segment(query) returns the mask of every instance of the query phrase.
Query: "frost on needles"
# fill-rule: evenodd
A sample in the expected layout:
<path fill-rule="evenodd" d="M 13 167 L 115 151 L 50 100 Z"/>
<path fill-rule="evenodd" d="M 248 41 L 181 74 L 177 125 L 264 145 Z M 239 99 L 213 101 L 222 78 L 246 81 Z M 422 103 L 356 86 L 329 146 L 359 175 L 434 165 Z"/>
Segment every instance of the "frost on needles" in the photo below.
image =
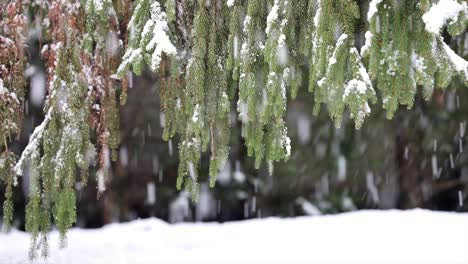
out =
<path fill-rule="evenodd" d="M 443 40 L 442 33 L 446 31 L 453 38 L 465 38 L 468 19 L 467 2 L 462 0 L 406 0 L 402 1 L 384 0 L 365 1 L 369 8 L 353 0 L 194 0 L 187 1 L 163 0 L 37 0 L 33 1 L 4 1 L 0 3 L 0 133 L 0 180 L 6 185 L 5 202 L 3 206 L 4 228 L 8 229 L 13 217 L 12 193 L 18 177 L 28 165 L 31 176 L 30 196 L 26 210 L 26 228 L 32 235 L 31 257 L 35 257 L 39 248 L 47 255 L 47 234 L 53 225 L 57 226 L 64 242 L 67 229 L 76 221 L 75 183 L 79 180 L 86 184 L 90 166 L 95 166 L 99 192 L 104 191 L 120 143 L 119 104 L 125 104 L 130 73 L 141 74 L 146 66 L 158 77 L 164 129 L 163 140 L 169 140 L 179 135 L 179 165 L 177 187 L 190 191 L 194 201 L 198 198 L 199 182 L 206 178 L 199 171 L 202 155 L 210 155 L 209 184 L 214 186 L 218 174 L 228 159 L 232 123 L 231 114 L 236 114 L 249 155 L 254 157 L 256 168 L 266 164 L 273 173 L 274 162 L 287 160 L 293 153 L 285 119 L 288 103 L 308 86 L 316 115 L 323 104 L 337 127 L 346 115 L 354 120 L 356 128 L 360 128 L 371 113 L 371 107 L 379 97 L 390 119 L 401 104 L 412 108 L 417 88 L 421 88 L 425 97 L 430 98 L 435 88 L 468 86 L 468 63 Z M 41 36 L 41 57 L 46 65 L 47 85 L 44 119 L 33 132 L 28 145 L 18 159 L 8 146 L 20 132 L 26 84 L 24 73 L 27 67 L 26 43 L 32 43 Z M 360 33 L 359 20 L 365 24 L 366 34 Z M 36 28 L 35 34 L 25 35 L 29 28 Z M 26 20 L 25 10 L 30 10 L 31 17 Z M 366 18 L 361 16 L 363 9 L 368 10 Z"/>

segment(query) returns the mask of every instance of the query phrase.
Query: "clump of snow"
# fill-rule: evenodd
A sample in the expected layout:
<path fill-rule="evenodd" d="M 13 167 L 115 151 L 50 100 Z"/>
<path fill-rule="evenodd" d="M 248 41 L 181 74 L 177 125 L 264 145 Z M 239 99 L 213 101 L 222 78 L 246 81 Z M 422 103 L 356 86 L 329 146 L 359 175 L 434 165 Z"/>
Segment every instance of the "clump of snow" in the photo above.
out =
<path fill-rule="evenodd" d="M 243 26 L 243 30 L 244 32 L 248 32 L 248 26 L 249 26 L 251 21 L 251 17 L 247 15 L 244 20 Z"/>
<path fill-rule="evenodd" d="M 169 55 L 175 55 L 177 52 L 176 48 L 172 43 L 168 34 L 169 29 L 167 21 L 167 15 L 161 8 L 159 3 L 156 1 L 151 4 L 150 13 L 150 18 L 146 21 L 141 34 L 141 39 L 151 38 L 146 46 L 137 48 L 133 47 L 129 47 L 122 58 L 122 62 L 117 70 L 118 75 L 122 76 L 127 68 L 136 61 L 140 60 L 143 55 L 147 54 L 151 56 L 150 68 L 155 72 L 159 67 L 161 60 L 162 53 Z M 135 24 L 136 20 L 133 15 L 128 25 L 128 30 L 130 33 L 130 39 L 134 39 L 136 34 L 138 34 L 135 29 Z M 134 14 L 140 14 L 141 5 L 139 3 L 135 8 Z"/>
<path fill-rule="evenodd" d="M 443 46 L 445 52 L 452 64 L 456 71 L 464 74 L 466 80 L 468 81 L 468 62 L 461 57 L 457 54 L 442 40 L 441 42 Z"/>
<path fill-rule="evenodd" d="M 314 24 L 315 28 L 317 28 L 320 20 L 321 12 L 322 11 L 320 5 L 320 0 L 319 2 L 318 0 L 317 5 L 320 7 L 318 8 L 313 20 L 314 20 Z"/>
<path fill-rule="evenodd" d="M 227 5 L 228 7 L 232 7 L 235 3 L 235 0 L 227 0 Z"/>
<path fill-rule="evenodd" d="M 162 11 L 160 6 L 158 2 L 154 2 L 151 6 L 151 20 L 148 20 L 147 24 L 151 24 L 147 27 L 152 27 L 152 35 L 153 37 L 146 47 L 146 50 L 150 51 L 154 49 L 152 56 L 151 67 L 153 69 L 157 69 L 161 60 L 161 55 L 163 52 L 169 55 L 175 55 L 177 51 L 175 47 L 172 43 L 167 33 L 169 30 L 165 12 Z M 145 29 L 147 26 L 145 24 Z"/>
<path fill-rule="evenodd" d="M 50 256 L 48 260 L 38 259 L 35 264 L 56 263 L 79 264 L 104 263 L 205 263 L 327 263 L 344 264 L 352 263 L 367 264 L 386 263 L 399 264 L 408 263 L 455 264 L 468 263 L 468 214 L 425 211 L 420 209 L 408 211 L 362 211 L 336 215 L 315 216 L 285 219 L 270 218 L 220 224 L 214 223 L 179 224 L 171 225 L 157 219 L 148 219 L 119 224 L 111 224 L 99 229 L 87 230 L 73 228 L 68 233 L 68 246 L 62 250 L 58 249 L 59 235 L 57 231 L 50 232 Z M 28 254 L 30 243 L 30 234 L 14 230 L 8 234 L 0 234 L 0 263 L 6 264 L 29 263 Z M 182 220 L 189 217 L 190 211 L 188 194 L 183 194 L 171 204 L 172 220 Z"/>
<path fill-rule="evenodd" d="M 267 21 L 266 32 L 268 35 L 270 32 L 272 23 L 277 19 L 278 19 L 279 1 L 280 0 L 275 0 L 272 8 L 267 17 Z"/>
<path fill-rule="evenodd" d="M 367 31 L 365 34 L 365 44 L 362 46 L 361 51 L 361 56 L 364 56 L 371 46 L 372 44 L 372 39 L 373 35 L 371 31 Z"/>
<path fill-rule="evenodd" d="M 455 0 L 440 0 L 437 4 L 433 5 L 422 17 L 422 18 L 426 25 L 426 30 L 430 32 L 438 35 L 443 27 L 447 22 L 452 21 L 456 22 L 460 13 L 461 12 L 465 12 L 468 16 L 468 10 L 467 3 L 462 1 L 461 4 Z"/>
<path fill-rule="evenodd" d="M 345 33 L 344 33 L 342 34 L 341 34 L 337 41 L 336 46 L 336 47 L 340 47 L 348 37 L 349 36 Z M 332 65 L 336 63 L 336 52 L 334 52 L 332 56 L 329 60 L 329 65 Z"/>
<path fill-rule="evenodd" d="M 345 86 L 345 90 L 343 95 L 343 99 L 346 99 L 351 93 L 356 94 L 365 95 L 369 89 L 374 93 L 376 92 L 373 90 L 372 83 L 366 69 L 365 68 L 361 61 L 359 59 L 359 62 L 358 79 L 353 79 L 348 82 Z M 356 48 L 354 47 L 350 49 L 350 53 L 352 53 L 359 58 L 359 54 Z"/>
<path fill-rule="evenodd" d="M 384 0 L 372 0 L 369 4 L 369 9 L 367 15 L 367 19 L 369 22 L 378 11 L 378 7 L 377 6 Z"/>
<path fill-rule="evenodd" d="M 365 94 L 367 90 L 367 86 L 366 83 L 360 80 L 355 79 L 351 79 L 345 86 L 345 90 L 343 95 L 343 99 L 344 98 L 348 97 L 350 93 L 361 94 Z"/>

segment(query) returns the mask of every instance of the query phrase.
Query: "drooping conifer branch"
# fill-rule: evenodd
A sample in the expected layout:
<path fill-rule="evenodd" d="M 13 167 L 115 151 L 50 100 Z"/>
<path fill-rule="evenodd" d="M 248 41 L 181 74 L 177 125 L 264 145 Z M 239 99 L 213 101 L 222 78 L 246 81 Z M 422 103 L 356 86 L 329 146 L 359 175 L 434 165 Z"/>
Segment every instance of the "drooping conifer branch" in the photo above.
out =
<path fill-rule="evenodd" d="M 375 102 L 376 96 L 366 70 L 361 62 L 361 58 L 354 46 L 354 38 L 355 22 L 359 17 L 359 8 L 356 1 L 340 0 L 341 1 L 320 0 L 314 19 L 314 27 L 310 75 L 309 90 L 314 92 L 315 100 L 314 112 L 317 114 L 322 103 L 326 104 L 330 115 L 337 127 L 341 125 L 343 114 L 347 105 L 350 111 L 350 117 L 354 119 L 356 128 L 360 128 L 366 116 L 370 114 L 369 102 Z"/>
<path fill-rule="evenodd" d="M 97 174 L 99 191 L 104 191 L 105 187 L 105 181 L 109 178 L 110 164 L 110 159 L 116 160 L 117 156 L 117 152 L 120 142 L 120 129 L 117 98 L 117 88 L 119 87 L 112 75 L 116 72 L 120 61 L 119 53 L 123 47 L 123 43 L 119 38 L 120 33 L 117 15 L 111 0 L 87 0 L 85 7 L 85 23 L 86 29 L 83 36 L 83 46 L 85 53 L 82 60 L 83 66 L 83 71 L 89 81 L 89 90 L 92 107 L 91 114 L 91 127 L 97 131 L 98 137 L 99 163 L 100 168 Z M 124 104 L 126 99 L 126 89 L 122 89 L 121 97 L 121 103 Z M 83 170 L 82 180 L 86 180 L 87 173 Z"/>
<path fill-rule="evenodd" d="M 209 125 L 206 106 L 206 91 L 205 86 L 208 82 L 207 62 L 208 56 L 208 52 L 209 34 L 211 19 L 209 15 L 209 9 L 214 7 L 209 5 L 205 5 L 207 1 L 199 0 L 197 9 L 194 20 L 193 37 L 192 56 L 188 64 L 187 75 L 187 82 L 185 90 L 185 102 L 183 107 L 187 115 L 187 124 L 185 130 L 182 135 L 182 140 L 179 146 L 179 157 L 180 159 L 177 182 L 177 188 L 180 189 L 183 185 L 186 190 L 192 193 L 192 197 L 196 200 L 198 189 L 198 169 L 202 150 L 206 151 L 210 140 Z"/>
<path fill-rule="evenodd" d="M 20 3 L 10 2 L 12 3 L 1 2 L 0 7 L 0 38 L 0 182 L 4 182 L 6 186 L 5 195 L 5 200 L 3 206 L 3 230 L 9 230 L 13 217 L 13 204 L 12 200 L 13 190 L 13 185 L 16 185 L 16 176 L 13 168 L 16 162 L 16 155 L 8 149 L 8 145 L 13 139 L 14 136 L 19 135 L 23 118 L 23 107 L 26 82 L 24 74 L 27 63 L 27 59 L 25 53 L 25 49 L 27 20 L 23 13 L 23 7 Z"/>
<path fill-rule="evenodd" d="M 91 125 L 98 133 L 101 152 L 101 170 L 108 169 L 109 149 L 116 149 L 120 141 L 116 100 L 116 86 L 109 76 L 116 71 L 119 59 L 109 46 L 115 45 L 114 40 L 118 43 L 118 22 L 111 2 L 89 1 L 83 7 L 78 1 L 51 1 L 46 4 L 51 8 L 48 15 L 49 27 L 48 32 L 51 42 L 42 48 L 41 55 L 47 65 L 48 83 L 47 98 L 45 106 L 46 115 L 42 123 L 34 131 L 26 148 L 14 169 L 15 173 L 19 175 L 23 174 L 23 169 L 27 166 L 30 180 L 29 199 L 26 209 L 26 230 L 32 233 L 31 258 L 35 257 L 38 249 L 42 249 L 42 255 L 47 255 L 47 235 L 53 222 L 60 232 L 62 245 L 65 245 L 66 230 L 76 221 L 75 183 L 77 174 L 81 172 L 84 184 L 89 168 L 95 156 L 95 147 L 90 138 L 90 119 L 97 123 Z M 85 24 L 85 17 L 89 18 Z"/>
<path fill-rule="evenodd" d="M 399 105 L 405 105 L 410 109 L 413 104 L 417 86 L 421 86 L 426 99 L 430 98 L 435 87 L 444 88 L 448 86 L 454 74 L 459 73 L 467 85 L 468 81 L 467 70 L 468 64 L 445 44 L 439 35 L 441 28 L 445 23 L 450 23 L 449 32 L 455 34 L 462 32 L 467 22 L 466 14 L 467 10 L 466 3 L 460 4 L 455 0 L 440 1 L 460 6 L 459 12 L 454 12 L 454 16 L 448 18 L 444 17 L 446 6 L 440 6 L 434 5 L 432 8 L 438 8 L 441 13 L 437 16 L 437 11 L 431 11 L 432 1 L 427 0 L 421 1 L 410 0 L 402 1 L 372 0 L 367 17 L 371 28 L 366 33 L 366 43 L 361 52 L 368 60 L 368 69 L 372 79 L 380 91 L 382 96 L 383 108 L 387 110 L 387 117 L 392 118 Z M 442 20 L 442 25 L 433 26 L 432 23 Z"/>
<path fill-rule="evenodd" d="M 148 65 L 152 71 L 157 71 L 162 58 L 162 54 L 171 55 L 175 55 L 176 49 L 169 38 L 168 31 L 169 30 L 166 18 L 166 13 L 162 10 L 159 2 L 154 0 L 138 0 L 131 19 L 128 25 L 128 30 L 129 36 L 127 49 L 122 59 L 122 62 L 117 70 L 117 75 L 122 79 L 130 68 L 138 75 L 142 73 L 144 64 Z"/>

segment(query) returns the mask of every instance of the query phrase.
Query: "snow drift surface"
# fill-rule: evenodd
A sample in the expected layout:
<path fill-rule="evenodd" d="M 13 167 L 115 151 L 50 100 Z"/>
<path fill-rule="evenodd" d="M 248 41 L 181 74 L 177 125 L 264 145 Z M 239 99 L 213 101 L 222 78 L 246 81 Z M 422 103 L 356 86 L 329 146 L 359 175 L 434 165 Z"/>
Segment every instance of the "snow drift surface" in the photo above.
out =
<path fill-rule="evenodd" d="M 304 217 L 287 219 L 271 218 L 221 224 L 185 224 L 171 225 L 156 219 L 140 220 L 128 223 L 107 225 L 103 228 L 94 230 L 72 229 L 68 234 L 68 248 L 58 251 L 58 232 L 52 232 L 50 239 L 51 255 L 48 260 L 41 259 L 35 263 L 86 264 L 195 263 L 341 263 L 372 264 L 381 263 L 468 264 L 468 214 L 444 213 L 419 210 L 411 211 L 362 211 L 332 216 Z M 13 230 L 10 234 L 0 234 L 0 264 L 13 264 L 28 263 L 29 234 Z"/>

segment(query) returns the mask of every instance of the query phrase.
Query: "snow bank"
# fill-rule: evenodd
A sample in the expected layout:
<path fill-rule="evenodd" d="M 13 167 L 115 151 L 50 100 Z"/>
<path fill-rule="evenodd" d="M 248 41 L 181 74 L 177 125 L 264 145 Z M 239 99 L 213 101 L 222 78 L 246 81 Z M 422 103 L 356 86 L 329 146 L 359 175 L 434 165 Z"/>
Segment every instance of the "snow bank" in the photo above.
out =
<path fill-rule="evenodd" d="M 97 230 L 72 229 L 68 235 L 68 247 L 60 252 L 57 248 L 59 238 L 56 232 L 51 233 L 51 257 L 48 261 L 41 260 L 35 263 L 97 264 L 108 263 L 117 264 L 164 263 L 347 263 L 365 264 L 388 263 L 460 264 L 468 262 L 468 214 L 442 213 L 420 210 L 410 211 L 363 211 L 332 216 L 306 217 L 287 219 L 270 218 L 223 224 L 188 224 L 170 225 L 156 219 L 150 219 L 121 224 L 113 224 Z M 27 258 L 30 236 L 17 230 L 7 235 L 0 234 L 0 264 L 13 264 L 28 263 Z"/>

